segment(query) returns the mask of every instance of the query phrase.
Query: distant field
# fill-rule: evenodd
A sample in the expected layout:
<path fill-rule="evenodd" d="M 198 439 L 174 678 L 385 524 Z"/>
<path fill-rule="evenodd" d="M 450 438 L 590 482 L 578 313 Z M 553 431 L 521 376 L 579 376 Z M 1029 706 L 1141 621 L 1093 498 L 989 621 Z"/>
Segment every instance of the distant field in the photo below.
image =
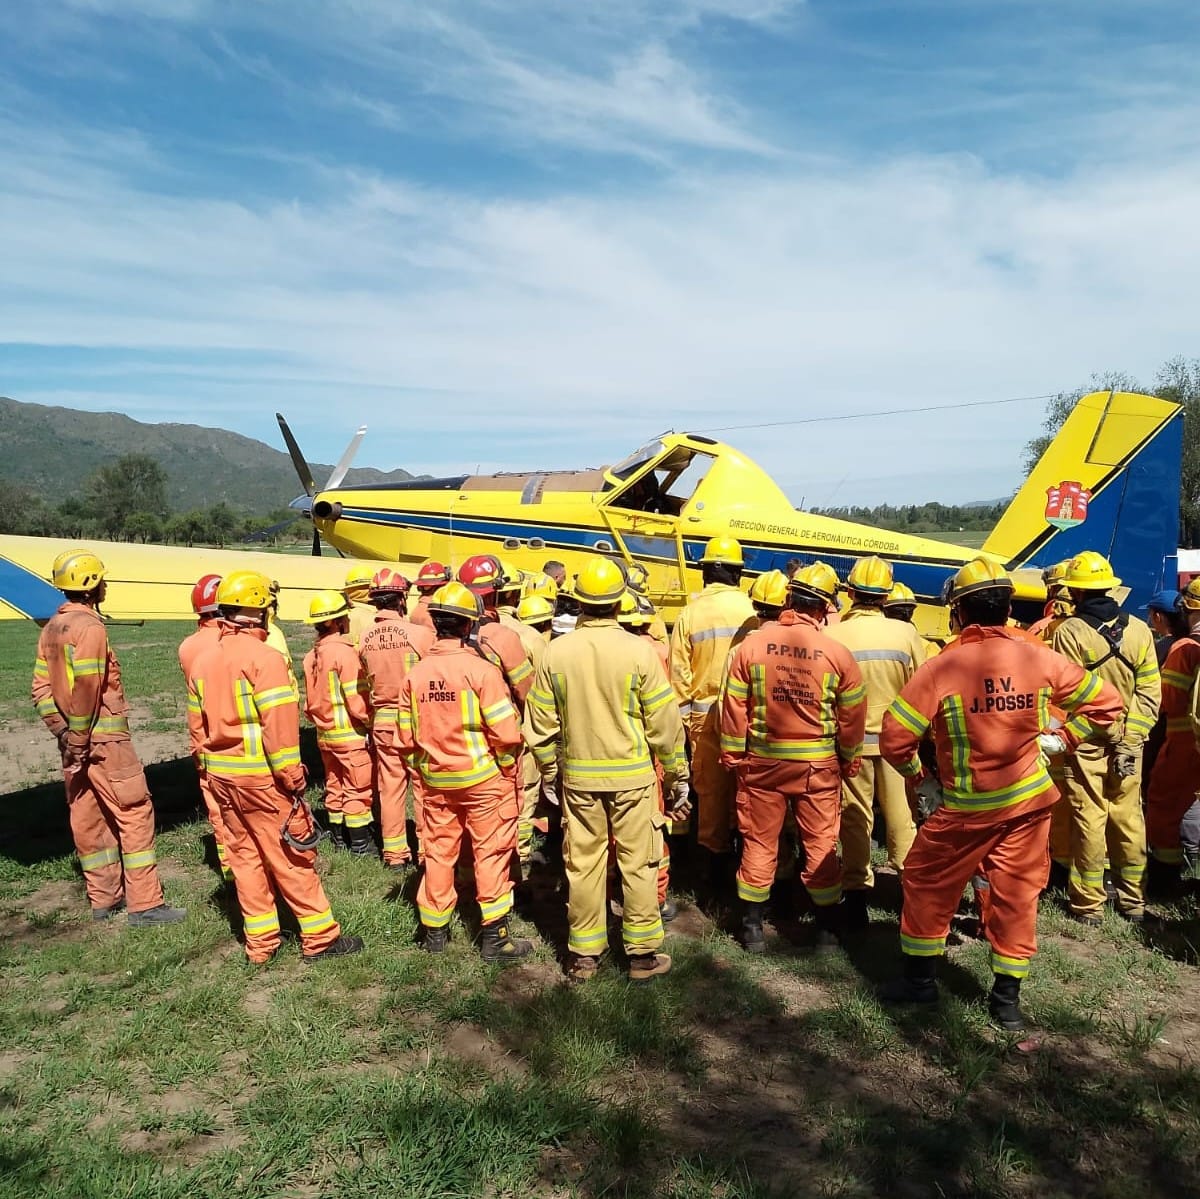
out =
<path fill-rule="evenodd" d="M 989 535 L 988 531 L 970 531 L 956 532 L 944 531 L 925 535 L 933 539 L 975 549 L 981 548 Z"/>
<path fill-rule="evenodd" d="M 478 913 L 468 899 L 445 958 L 431 961 L 415 947 L 414 878 L 387 873 L 380 864 L 322 852 L 322 869 L 336 916 L 369 945 L 360 957 L 306 968 L 293 940 L 267 969 L 248 968 L 235 938 L 241 920 L 220 886 L 182 735 L 182 683 L 173 653 L 186 624 L 113 630 L 133 702 L 160 818 L 159 858 L 170 899 L 188 905 L 189 920 L 169 930 L 133 930 L 89 921 L 50 747 L 27 702 L 35 628 L 0 624 L 0 705 L 7 783 L 0 810 L 0 1199 L 119 1197 L 126 1199 L 464 1197 L 495 1199 L 783 1199 L 792 1196 L 1008 1197 L 1192 1195 L 1200 1146 L 1200 1075 L 1196 1071 L 1197 911 L 1192 899 L 1164 910 L 1164 926 L 1144 936 L 1110 914 L 1096 931 L 1073 924 L 1053 901 L 1045 904 L 1027 1006 L 1041 1032 L 1019 1045 L 988 1026 L 979 999 L 988 980 L 986 946 L 958 937 L 943 971 L 947 995 L 935 1012 L 883 1009 L 873 987 L 898 967 L 896 878 L 881 876 L 870 931 L 846 953 L 818 959 L 807 949 L 812 925 L 781 918 L 762 959 L 747 959 L 733 941 L 734 913 L 719 905 L 694 905 L 680 858 L 681 913 L 667 940 L 676 970 L 646 991 L 631 989 L 612 965 L 590 987 L 573 992 L 560 985 L 565 926 L 556 872 L 537 872 L 513 924 L 540 945 L 533 963 L 506 972 L 482 966 L 470 942 Z M 12 746 L 43 757 L 14 764 Z M 291 628 L 296 652 L 308 637 Z"/>

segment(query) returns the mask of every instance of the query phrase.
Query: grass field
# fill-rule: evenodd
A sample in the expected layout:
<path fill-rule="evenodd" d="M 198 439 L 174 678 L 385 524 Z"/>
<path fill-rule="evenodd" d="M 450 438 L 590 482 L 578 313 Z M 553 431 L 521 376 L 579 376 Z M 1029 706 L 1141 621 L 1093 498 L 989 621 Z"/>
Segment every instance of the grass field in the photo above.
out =
<path fill-rule="evenodd" d="M 881 885 L 873 930 L 847 954 L 817 959 L 804 948 L 808 927 L 782 921 L 765 959 L 747 960 L 728 934 L 730 912 L 685 902 L 667 943 L 677 969 L 650 989 L 632 990 L 613 966 L 580 992 L 560 985 L 565 922 L 556 878 L 539 877 L 516 925 L 540 944 L 533 962 L 507 971 L 481 965 L 470 942 L 471 911 L 443 959 L 431 960 L 414 947 L 413 882 L 339 854 L 321 863 L 342 926 L 367 940 L 362 956 L 306 967 L 293 940 L 267 969 L 247 967 L 236 939 L 237 914 L 220 891 L 180 732 L 181 684 L 173 654 L 184 625 L 113 630 L 131 696 L 144 714 L 134 735 L 160 760 L 149 771 L 160 817 L 159 857 L 169 898 L 190 908 L 185 924 L 155 931 L 92 925 L 71 851 L 60 784 L 50 783 L 26 692 L 36 630 L 24 624 L 0 624 L 0 722 L 9 772 L 22 770 L 0 810 L 0 1196 L 124 1199 L 417 1196 L 553 1197 L 982 1196 L 1187 1196 L 1199 1194 L 1200 1078 L 1196 1070 L 1196 911 L 1190 901 L 1168 910 L 1152 945 L 1112 915 L 1098 931 L 1079 928 L 1048 902 L 1026 1005 L 1040 1031 L 1019 1043 L 989 1027 L 979 1000 L 988 980 L 986 947 L 970 939 L 952 948 L 943 974 L 947 993 L 937 1011 L 889 1011 L 875 1002 L 874 985 L 898 966 L 894 886 Z"/>

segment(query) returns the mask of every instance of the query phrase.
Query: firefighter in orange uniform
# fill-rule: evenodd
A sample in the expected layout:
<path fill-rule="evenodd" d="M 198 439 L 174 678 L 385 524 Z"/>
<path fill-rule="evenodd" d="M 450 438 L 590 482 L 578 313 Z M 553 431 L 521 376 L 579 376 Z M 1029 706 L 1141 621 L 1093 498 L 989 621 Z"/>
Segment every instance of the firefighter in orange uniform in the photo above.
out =
<path fill-rule="evenodd" d="M 720 712 L 722 762 L 738 774 L 737 816 L 744 847 L 737 875 L 737 892 L 743 906 L 743 944 L 749 953 L 764 951 L 763 910 L 776 874 L 779 839 L 790 807 L 797 825 L 806 860 L 801 880 L 814 904 L 817 922 L 816 948 L 822 952 L 837 948 L 841 929 L 842 869 L 837 850 L 842 814 L 842 782 L 860 770 L 867 711 L 862 675 L 850 651 L 822 631 L 826 612 L 836 593 L 836 576 L 821 562 L 797 570 L 787 586 L 787 603 L 794 616 L 788 625 L 769 620 L 734 649 L 722 694 Z"/>
<path fill-rule="evenodd" d="M 449 567 L 435 560 L 429 560 L 421 566 L 414 581 L 415 599 L 410 601 L 408 612 L 409 619 L 419 625 L 423 625 L 432 631 L 434 626 L 428 611 L 428 602 L 433 593 L 452 579 L 453 575 Z"/>
<path fill-rule="evenodd" d="M 867 719 L 862 769 L 844 783 L 841 831 L 845 897 L 845 922 L 848 931 L 860 931 L 869 924 L 868 899 L 875 882 L 870 857 L 876 803 L 884 816 L 889 864 L 900 874 L 916 832 L 907 800 L 904 780 L 879 754 L 879 732 L 884 712 L 926 658 L 925 647 L 914 626 L 885 618 L 884 607 L 894 583 L 891 565 L 875 556 L 858 559 L 850 570 L 846 583 L 851 605 L 828 635 L 849 649 L 861 671 L 867 699 Z"/>
<path fill-rule="evenodd" d="M 268 579 L 252 571 L 236 571 L 224 577 L 216 593 L 223 617 L 220 639 L 197 657 L 187 691 L 190 735 L 200 744 L 204 767 L 226 831 L 227 853 L 242 914 L 247 958 L 258 965 L 271 960 L 281 942 L 276 896 L 285 901 L 298 920 L 304 961 L 356 953 L 364 946 L 360 937 L 342 935 L 314 866 L 318 835 L 304 797 L 307 779 L 299 754 L 299 705 L 282 657 L 266 644 L 266 621 L 271 598 Z"/>
<path fill-rule="evenodd" d="M 1007 625 L 1014 587 L 1002 566 L 980 558 L 963 566 L 950 582 L 949 597 L 961 634 L 952 650 L 923 664 L 883 717 L 880 746 L 883 757 L 909 779 L 930 814 L 921 825 L 904 867 L 901 924 L 904 977 L 882 990 L 886 1002 L 937 1002 L 936 966 L 963 889 L 980 864 L 991 889 L 984 930 L 992 947 L 991 963 L 994 979 L 988 1007 L 994 1020 L 1007 1031 L 1021 1031 L 1020 986 L 1036 948 L 1037 901 L 1047 879 L 1050 808 L 1059 796 L 1046 768 L 1046 758 L 1095 735 L 1106 736 L 1123 713 L 1119 694 L 1101 679 Z M 938 779 L 926 778 L 916 749 L 931 728 L 937 757 Z M 1051 701 L 1069 714 L 1061 732 L 1046 734 Z"/>
<path fill-rule="evenodd" d="M 220 636 L 220 610 L 215 599 L 221 576 L 212 574 L 201 577 L 192 590 L 192 606 L 198 618 L 198 628 L 182 642 L 178 651 L 179 660 L 186 682 L 190 683 L 195 661 L 203 650 L 216 643 Z M 202 762 L 199 743 L 193 738 L 190 748 L 197 770 L 199 787 L 206 812 L 213 830 L 218 861 L 223 879 L 231 883 L 233 875 L 226 858 L 225 841 L 219 808 L 212 796 Z"/>
<path fill-rule="evenodd" d="M 670 680 L 677 697 L 690 744 L 692 783 L 697 799 L 698 844 L 709 853 L 709 878 L 717 884 L 732 865 L 732 834 L 735 823 L 734 801 L 738 784 L 732 772 L 721 764 L 718 697 L 731 648 L 756 624 L 750 598 L 739 587 L 744 561 L 741 545 L 732 537 L 715 537 L 708 542 L 700 562 L 704 587 L 678 615 L 670 640 Z"/>
<path fill-rule="evenodd" d="M 412 857 L 407 837 L 407 796 L 413 783 L 413 806 L 420 861 L 422 803 L 419 789 L 406 757 L 401 755 L 397 727 L 398 704 L 401 685 L 408 672 L 431 648 L 435 640 L 432 630 L 412 621 L 404 615 L 409 583 L 400 573 L 385 567 L 373 577 L 369 595 L 377 611 L 375 622 L 363 635 L 359 644 L 359 656 L 370 685 L 370 705 L 373 712 L 372 739 L 384 864 L 395 870 L 411 864 Z"/>
<path fill-rule="evenodd" d="M 154 811 L 144 772 L 131 741 L 120 669 L 98 610 L 107 592 L 103 563 L 90 551 L 79 549 L 62 552 L 52 564 L 52 582 L 67 598 L 40 632 L 32 684 L 33 706 L 59 742 L 72 833 L 94 921 L 106 920 L 128 907 L 128 923 L 133 926 L 173 923 L 183 920 L 187 911 L 165 905 L 156 864 Z"/>
<path fill-rule="evenodd" d="M 334 590 L 315 593 L 306 622 L 316 627 L 317 640 L 303 661 L 306 688 L 306 714 L 315 727 L 326 778 L 325 808 L 333 837 L 344 827 L 346 848 L 358 855 L 370 855 L 376 852 L 371 834 L 373 765 L 367 738 L 371 727 L 370 684 L 349 631 L 350 609 L 345 597 Z"/>
<path fill-rule="evenodd" d="M 533 670 L 520 635 L 512 628 L 500 621 L 497 609 L 498 588 L 503 584 L 503 570 L 499 559 L 492 555 L 478 555 L 466 560 L 458 570 L 458 582 L 476 595 L 482 603 L 482 614 L 473 634 L 483 649 L 490 650 L 498 658 L 518 711 L 523 712 L 525 701 L 533 681 Z"/>
<path fill-rule="evenodd" d="M 456 906 L 455 870 L 465 834 L 472 844 L 477 896 L 482 916 L 481 955 L 485 961 L 504 963 L 521 960 L 531 952 L 531 942 L 510 937 L 508 920 L 513 904 L 510 864 L 517 840 L 517 812 L 512 800 L 516 767 L 515 754 L 521 743 L 520 721 L 501 672 L 466 642 L 481 611 L 477 597 L 460 584 L 449 583 L 432 595 L 428 607 L 438 637 L 434 645 L 403 679 L 398 708 L 398 729 L 401 751 L 412 755 L 424 786 L 425 867 L 416 896 L 426 952 L 439 953 L 446 948 L 449 924 Z"/>
<path fill-rule="evenodd" d="M 1197 677 L 1200 673 L 1200 578 L 1191 580 L 1179 600 L 1181 612 L 1188 622 L 1188 634 L 1173 641 L 1162 667 L 1162 714 L 1165 720 L 1165 736 L 1151 771 L 1145 811 L 1150 855 L 1148 863 L 1147 892 L 1153 896 L 1173 897 L 1178 889 L 1183 861 L 1180 827 L 1183 816 L 1195 801 L 1200 782 L 1200 751 L 1190 715 L 1197 692 Z"/>

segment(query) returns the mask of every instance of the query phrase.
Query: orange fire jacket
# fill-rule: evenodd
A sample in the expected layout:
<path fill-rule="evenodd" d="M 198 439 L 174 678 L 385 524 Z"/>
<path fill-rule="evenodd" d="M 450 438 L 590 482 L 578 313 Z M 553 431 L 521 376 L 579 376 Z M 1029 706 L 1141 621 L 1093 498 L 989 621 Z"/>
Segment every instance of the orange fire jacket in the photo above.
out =
<path fill-rule="evenodd" d="M 305 712 L 317 730 L 318 745 L 364 748 L 371 725 L 370 684 L 351 634 L 330 633 L 321 637 L 305 656 L 303 666 L 306 685 Z"/>
<path fill-rule="evenodd" d="M 378 611 L 374 624 L 360 637 L 359 656 L 369 681 L 371 702 L 374 713 L 374 726 L 378 727 L 381 722 L 395 722 L 401 686 L 410 669 L 433 647 L 435 639 L 432 630 L 400 615 L 394 611 L 386 609 Z"/>
<path fill-rule="evenodd" d="M 100 743 L 124 740 L 129 738 L 128 709 L 122 686 L 120 668 L 108 642 L 106 630 L 99 614 L 89 606 L 70 602 L 62 604 L 40 633 L 31 690 L 33 703 L 39 715 L 57 738 L 65 729 L 69 744 L 83 750 L 92 742 Z"/>
<path fill-rule="evenodd" d="M 195 666 L 202 654 L 217 644 L 221 635 L 221 622 L 219 617 L 207 617 L 200 620 L 197 629 L 180 644 L 178 651 L 179 660 L 186 684 L 190 685 L 195 673 Z M 189 723 L 190 749 L 198 764 L 201 747 Z"/>
<path fill-rule="evenodd" d="M 519 706 L 523 707 L 533 683 L 533 669 L 520 637 L 511 629 L 502 624 L 498 619 L 485 619 L 478 625 L 478 639 L 482 646 L 492 651 L 500 661 L 503 673 Z"/>
<path fill-rule="evenodd" d="M 1124 704 L 1112 686 L 1018 630 L 974 625 L 963 631 L 952 650 L 927 661 L 909 681 L 884 716 L 880 743 L 881 755 L 904 775 L 915 778 L 922 770 L 916 746 L 932 727 L 945 806 L 978 824 L 1008 818 L 1051 805 L 1058 798 L 1036 736 L 1050 728 L 1050 704 L 1058 704 L 1069 717 L 1060 732 L 1070 749 L 1093 736 L 1119 730 Z"/>
<path fill-rule="evenodd" d="M 750 634 L 734 649 L 720 699 L 722 760 L 731 767 L 748 756 L 789 761 L 826 761 L 834 758 L 850 764 L 862 756 L 867 714 L 866 695 L 860 670 L 849 650 L 823 632 L 817 620 L 799 612 L 788 626 L 771 620 Z"/>
<path fill-rule="evenodd" d="M 440 639 L 410 671 L 401 686 L 397 723 L 400 752 L 412 755 L 425 783 L 441 790 L 460 790 L 495 777 L 502 767 L 511 769 L 521 738 L 518 717 L 503 676 L 498 669 L 472 649 L 453 639 Z"/>
<path fill-rule="evenodd" d="M 266 644 L 266 630 L 241 628 L 222 622 L 219 639 L 196 657 L 189 680 L 187 710 L 190 739 L 199 747 L 202 767 L 210 774 L 250 788 L 269 786 L 275 779 L 286 792 L 303 790 L 307 777 L 300 758 L 298 702 L 285 661 L 277 651 Z"/>

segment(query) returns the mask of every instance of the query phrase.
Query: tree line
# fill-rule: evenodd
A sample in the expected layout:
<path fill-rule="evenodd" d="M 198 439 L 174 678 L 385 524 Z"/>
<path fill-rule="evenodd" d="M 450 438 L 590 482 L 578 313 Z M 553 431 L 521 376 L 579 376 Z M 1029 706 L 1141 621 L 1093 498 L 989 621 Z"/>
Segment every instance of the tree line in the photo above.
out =
<path fill-rule="evenodd" d="M 54 537 L 73 539 L 88 538 L 147 543 L 225 545 L 255 537 L 273 543 L 283 540 L 307 541 L 311 534 L 287 507 L 261 514 L 236 509 L 223 500 L 203 508 L 173 512 L 167 498 L 168 474 L 156 460 L 145 454 L 129 453 L 102 467 L 85 481 L 81 492 L 53 502 L 20 485 L 0 480 L 0 534 Z"/>
<path fill-rule="evenodd" d="M 996 525 L 1008 501 L 1001 501 L 994 504 L 948 505 L 936 502 L 914 505 L 843 506 L 811 509 L 816 514 L 854 522 L 892 531 L 914 534 L 926 534 L 944 532 L 989 531 Z"/>

